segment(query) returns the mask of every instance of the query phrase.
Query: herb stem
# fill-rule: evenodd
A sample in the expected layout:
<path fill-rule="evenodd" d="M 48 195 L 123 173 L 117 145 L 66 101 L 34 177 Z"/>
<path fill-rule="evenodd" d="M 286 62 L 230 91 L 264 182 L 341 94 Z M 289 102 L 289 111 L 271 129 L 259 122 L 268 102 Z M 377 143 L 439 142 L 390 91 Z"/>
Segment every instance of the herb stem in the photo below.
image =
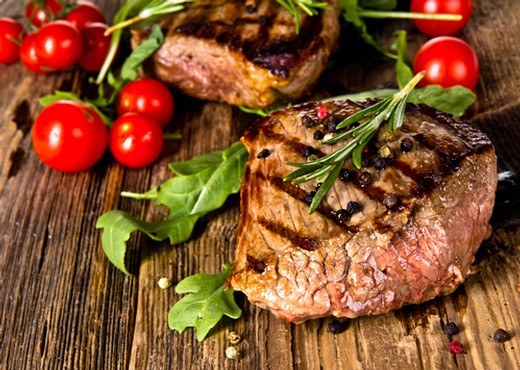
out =
<path fill-rule="evenodd" d="M 157 192 L 137 193 L 127 191 L 123 191 L 119 194 L 123 197 L 125 197 L 138 200 L 149 200 L 156 199 L 157 197 Z"/>
<path fill-rule="evenodd" d="M 410 92 L 424 76 L 426 72 L 422 71 L 416 75 L 405 85 L 403 89 L 384 99 L 347 117 L 336 126 L 338 130 L 359 122 L 359 126 L 352 128 L 346 132 L 340 133 L 329 139 L 321 142 L 321 144 L 334 144 L 344 140 L 348 140 L 344 145 L 332 152 L 311 162 L 297 163 L 287 162 L 287 164 L 299 168 L 284 177 L 284 181 L 291 181 L 296 185 L 312 180 L 326 178 L 314 196 L 310 206 L 309 213 L 313 213 L 317 208 L 327 193 L 332 187 L 346 159 L 350 156 L 356 168 L 361 168 L 363 150 L 378 132 L 382 122 L 388 121 L 387 130 L 391 131 L 400 128 L 403 124 L 407 102 Z"/>
<path fill-rule="evenodd" d="M 462 15 L 458 14 L 447 14 L 443 13 L 439 14 L 419 13 L 413 12 L 382 11 L 361 9 L 358 11 L 358 15 L 364 18 L 387 19 L 407 19 L 430 20 L 453 21 L 459 21 L 463 19 Z"/>
<path fill-rule="evenodd" d="M 110 27 L 105 31 L 104 35 L 107 36 L 118 30 L 125 28 L 141 21 L 146 18 L 142 18 L 139 14 L 137 16 L 116 24 Z"/>

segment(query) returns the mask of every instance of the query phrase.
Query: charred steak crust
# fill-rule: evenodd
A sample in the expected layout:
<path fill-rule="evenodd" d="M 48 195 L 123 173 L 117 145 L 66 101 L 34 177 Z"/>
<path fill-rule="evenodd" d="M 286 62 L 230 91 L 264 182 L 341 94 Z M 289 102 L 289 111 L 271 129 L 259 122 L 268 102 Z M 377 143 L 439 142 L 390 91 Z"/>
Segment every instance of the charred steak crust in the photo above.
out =
<path fill-rule="evenodd" d="M 331 315 L 351 318 L 369 314 L 381 314 L 408 304 L 418 303 L 452 292 L 471 272 L 471 264 L 477 249 L 490 232 L 489 220 L 493 206 L 497 181 L 496 158 L 493 147 L 487 136 L 473 125 L 426 106 L 408 105 L 403 129 L 389 135 L 382 127 L 365 157 L 365 167 L 358 172 L 349 159 L 344 165 L 348 171 L 337 180 L 317 211 L 308 215 L 309 200 L 319 183 L 311 182 L 296 186 L 281 180 L 295 168 L 287 165 L 285 161 L 305 161 L 302 148 L 313 147 L 319 155 L 327 154 L 337 146 L 320 145 L 314 137 L 314 131 L 329 132 L 326 120 L 317 120 L 318 103 L 310 102 L 280 111 L 260 120 L 246 132 L 242 139 L 250 154 L 241 190 L 241 213 L 239 221 L 236 259 L 230 278 L 231 285 L 246 294 L 250 301 L 286 320 L 296 322 Z M 327 111 L 339 120 L 361 109 L 362 105 L 348 101 L 326 102 Z M 263 149 L 268 149 L 269 156 L 256 158 Z M 381 153 L 385 153 L 385 164 L 381 166 Z M 371 181 L 362 182 L 363 176 Z"/>
<path fill-rule="evenodd" d="M 281 104 L 301 97 L 314 85 L 324 69 L 330 55 L 336 46 L 339 35 L 339 11 L 335 0 L 329 0 L 332 9 L 323 11 L 317 16 L 310 17 L 303 13 L 300 32 L 296 35 L 293 17 L 274 0 L 257 1 L 254 9 L 247 7 L 245 0 L 228 0 L 224 1 L 200 0 L 188 5 L 186 10 L 166 17 L 160 22 L 167 31 L 164 43 L 154 56 L 154 69 L 157 76 L 187 94 L 198 98 L 221 101 L 236 105 L 263 108 L 277 103 Z M 133 42 L 137 44 L 144 35 L 135 34 Z"/>

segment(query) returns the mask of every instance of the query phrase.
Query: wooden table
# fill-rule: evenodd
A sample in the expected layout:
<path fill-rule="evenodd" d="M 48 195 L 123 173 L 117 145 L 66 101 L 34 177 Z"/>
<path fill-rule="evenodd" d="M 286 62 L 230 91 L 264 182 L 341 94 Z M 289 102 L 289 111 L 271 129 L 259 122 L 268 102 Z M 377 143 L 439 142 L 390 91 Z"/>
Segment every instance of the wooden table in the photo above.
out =
<path fill-rule="evenodd" d="M 137 170 L 124 169 L 107 156 L 92 170 L 77 174 L 63 174 L 45 167 L 37 158 L 31 146 L 31 125 L 40 108 L 36 99 L 57 89 L 81 92 L 90 89 L 84 72 L 72 71 L 44 76 L 27 73 L 20 64 L 0 67 L 0 308 L 0 369 L 13 369 L 286 369 L 520 369 L 520 218 L 519 187 L 511 182 L 501 183 L 493 224 L 495 232 L 479 251 L 477 270 L 453 295 L 377 317 L 367 317 L 350 321 L 347 331 L 337 335 L 327 332 L 331 318 L 310 321 L 300 325 L 288 324 L 246 302 L 242 302 L 243 316 L 237 321 L 225 320 L 204 343 L 198 343 L 191 329 L 182 334 L 168 330 L 166 317 L 169 309 L 179 298 L 172 289 L 162 290 L 156 284 L 162 276 L 177 282 L 194 273 L 218 273 L 223 263 L 233 261 L 239 197 L 232 197 L 223 209 L 203 218 L 189 242 L 178 246 L 152 242 L 141 236 L 131 237 L 129 254 L 135 277 L 127 277 L 114 268 L 104 256 L 95 222 L 103 212 L 117 208 L 149 220 L 160 220 L 165 211 L 149 204 L 119 197 L 122 190 L 141 192 L 169 177 L 168 163 L 226 147 L 238 138 L 254 118 L 226 104 L 199 101 L 178 96 L 178 107 L 172 131 L 182 132 L 183 140 L 168 144 L 159 162 L 147 169 Z M 520 172 L 520 2 L 516 0 L 475 0 L 473 17 L 461 36 L 476 48 L 481 64 L 481 76 L 477 91 L 478 99 L 469 117 L 489 134 L 496 146 L 500 171 Z M 354 91 L 392 81 L 395 76 L 379 63 L 356 62 L 339 69 L 343 74 L 326 75 L 316 94 L 326 94 L 332 80 L 335 90 Z M 450 338 L 442 331 L 447 321 L 457 322 L 462 332 L 452 338 L 464 344 L 465 354 L 454 356 L 449 351 Z M 226 359 L 227 335 L 232 331 L 239 333 L 243 339 L 238 345 L 243 355 L 240 361 Z M 0 1 L 0 15 L 21 14 L 23 5 L 20 0 Z M 499 343 L 491 338 L 498 327 L 508 330 L 513 336 L 509 342 Z M 100 4 L 110 17 L 116 12 L 119 1 L 100 0 Z"/>

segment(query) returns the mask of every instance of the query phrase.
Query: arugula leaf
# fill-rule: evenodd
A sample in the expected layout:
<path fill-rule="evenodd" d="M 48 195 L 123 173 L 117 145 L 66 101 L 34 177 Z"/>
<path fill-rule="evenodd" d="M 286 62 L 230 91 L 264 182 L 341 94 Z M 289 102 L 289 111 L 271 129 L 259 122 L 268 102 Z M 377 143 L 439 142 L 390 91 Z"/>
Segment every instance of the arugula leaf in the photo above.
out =
<path fill-rule="evenodd" d="M 397 81 L 399 89 L 402 89 L 413 77 L 412 62 L 409 56 L 407 45 L 406 36 L 406 31 L 402 30 L 398 30 L 393 34 L 398 37 L 392 46 L 392 49 L 397 51 L 396 71 L 397 77 Z"/>
<path fill-rule="evenodd" d="M 148 58 L 160 47 L 164 40 L 164 37 L 160 27 L 158 24 L 154 24 L 150 36 L 137 47 L 124 62 L 121 71 L 121 78 L 125 80 L 135 80 L 138 76 L 138 70 L 142 63 Z"/>
<path fill-rule="evenodd" d="M 120 195 L 142 200 L 154 200 L 157 204 L 166 206 L 170 212 L 169 216 L 163 221 L 156 223 L 149 223 L 138 219 L 122 211 L 110 211 L 102 215 L 95 224 L 97 228 L 103 229 L 102 238 L 103 249 L 111 262 L 124 273 L 129 274 L 124 261 L 127 247 L 126 243 L 134 231 L 141 231 L 154 240 L 162 241 L 168 238 L 172 245 L 181 243 L 189 239 L 197 220 L 209 212 L 221 207 L 229 195 L 233 194 L 239 191 L 248 155 L 246 150 L 241 142 L 235 142 L 226 150 L 205 154 L 187 161 L 170 164 L 170 167 L 177 175 L 158 186 L 143 194 L 124 192 Z"/>
<path fill-rule="evenodd" d="M 176 287 L 176 292 L 180 294 L 190 293 L 177 302 L 171 309 L 168 314 L 168 324 L 171 330 L 177 330 L 180 334 L 188 327 L 194 327 L 196 330 L 196 337 L 199 342 L 205 339 L 210 330 L 221 320 L 224 315 L 234 319 L 238 319 L 242 312 L 236 303 L 234 297 L 234 288 L 227 288 L 226 281 L 229 276 L 231 268 L 229 264 L 225 264 L 223 273 L 214 275 L 208 274 L 196 274 L 183 279 Z"/>
<path fill-rule="evenodd" d="M 361 9 L 358 5 L 358 0 L 340 0 L 339 2 L 343 17 L 345 21 L 352 24 L 357 31 L 360 36 L 366 43 L 374 48 L 383 55 L 391 59 L 397 58 L 392 54 L 385 51 L 368 31 L 366 24 L 362 18 L 359 13 Z"/>
<path fill-rule="evenodd" d="M 464 114 L 468 107 L 474 103 L 476 99 L 476 95 L 470 90 L 461 86 L 456 86 L 448 88 L 444 88 L 438 85 L 430 85 L 423 88 L 410 92 L 409 101 L 416 104 L 423 103 L 449 113 L 456 117 L 460 117 Z"/>

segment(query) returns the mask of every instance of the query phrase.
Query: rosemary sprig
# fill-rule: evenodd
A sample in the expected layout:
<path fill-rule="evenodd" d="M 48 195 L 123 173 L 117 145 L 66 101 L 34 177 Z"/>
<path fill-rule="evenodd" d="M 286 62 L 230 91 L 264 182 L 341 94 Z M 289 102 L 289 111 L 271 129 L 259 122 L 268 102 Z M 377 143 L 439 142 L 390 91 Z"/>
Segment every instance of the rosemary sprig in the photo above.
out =
<path fill-rule="evenodd" d="M 300 163 L 296 162 L 287 162 L 287 164 L 299 168 L 284 177 L 284 181 L 290 181 L 294 184 L 300 184 L 312 180 L 319 180 L 327 176 L 314 196 L 310 206 L 309 213 L 313 213 L 317 208 L 339 174 L 346 159 L 351 156 L 355 166 L 360 170 L 361 166 L 363 149 L 377 133 L 381 124 L 387 121 L 387 131 L 393 131 L 402 127 L 404 120 L 407 100 L 411 91 L 423 77 L 425 73 L 421 72 L 415 76 L 405 85 L 403 89 L 371 106 L 359 111 L 345 119 L 335 127 L 339 130 L 361 121 L 360 125 L 345 132 L 336 135 L 330 139 L 321 142 L 321 144 L 334 144 L 351 138 L 342 147 L 327 155 L 313 161 Z"/>
<path fill-rule="evenodd" d="M 301 8 L 304 12 L 310 16 L 318 15 L 319 10 L 323 10 L 331 8 L 327 3 L 315 0 L 277 0 L 277 2 L 285 8 L 295 19 L 295 23 L 296 33 L 299 33 L 301 22 L 300 14 L 297 8 Z"/>
<path fill-rule="evenodd" d="M 184 9 L 186 3 L 192 2 L 195 0 L 153 0 L 148 3 L 136 16 L 118 23 L 114 25 L 106 30 L 105 34 L 108 35 L 112 33 L 117 30 L 122 29 L 151 17 L 172 13 L 180 11 Z"/>

